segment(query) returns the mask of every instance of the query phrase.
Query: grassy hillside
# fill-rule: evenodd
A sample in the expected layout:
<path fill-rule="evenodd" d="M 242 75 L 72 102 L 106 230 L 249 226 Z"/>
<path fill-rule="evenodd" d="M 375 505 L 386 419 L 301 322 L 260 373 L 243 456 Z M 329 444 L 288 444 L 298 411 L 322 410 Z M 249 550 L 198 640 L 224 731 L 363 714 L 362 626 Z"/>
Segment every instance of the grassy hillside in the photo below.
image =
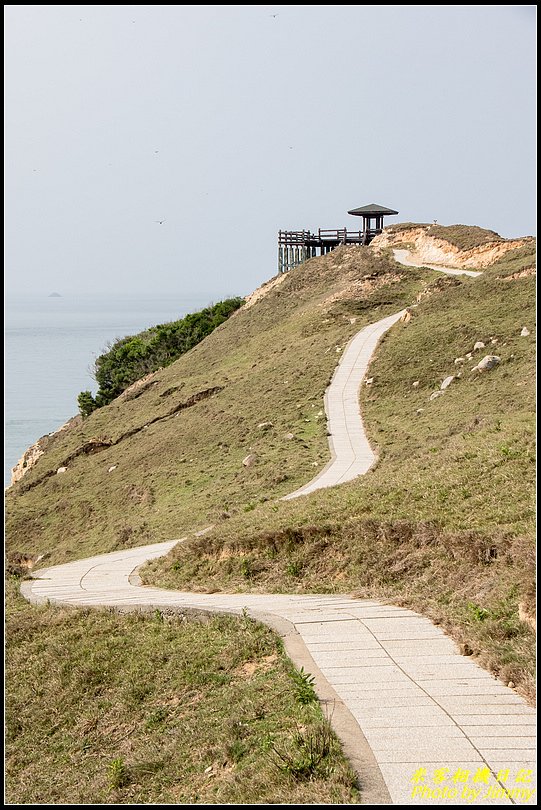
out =
<path fill-rule="evenodd" d="M 447 278 L 434 271 L 400 267 L 387 253 L 376 257 L 369 248 L 342 248 L 293 269 L 252 307 L 245 306 L 189 353 L 156 375 L 134 398 L 121 397 L 90 415 L 81 426 L 51 441 L 44 455 L 7 494 L 6 535 L 8 553 L 48 554 L 45 565 L 188 534 L 188 541 L 146 567 L 146 582 L 193 590 L 353 593 L 407 605 L 436 620 L 485 666 L 533 697 L 534 613 L 535 259 L 533 242 L 508 254 L 477 278 Z M 281 689 L 288 664 L 274 657 L 277 643 L 266 631 L 247 630 L 234 622 L 217 619 L 201 632 L 173 622 L 29 607 L 18 598 L 8 628 L 8 722 L 10 798 L 14 801 L 98 797 L 100 802 L 334 803 L 357 801 L 346 769 L 337 765 L 337 780 L 293 785 L 250 748 L 261 750 L 261 728 L 242 679 L 244 650 L 257 675 L 256 691 L 266 694 L 268 671 Z M 395 324 L 380 344 L 361 395 L 365 423 L 380 460 L 366 477 L 286 503 L 278 500 L 312 478 L 330 458 L 322 397 L 346 342 L 365 325 L 414 303 L 409 322 Z M 197 675 L 175 667 L 176 658 L 197 660 L 197 670 L 213 673 L 204 701 L 188 699 L 184 712 L 171 696 L 171 683 L 181 696 L 194 687 L 181 679 Z M 295 741 L 297 717 L 285 692 L 270 723 L 281 740 Z M 192 753 L 178 729 L 203 727 L 214 716 L 222 722 L 209 762 L 204 734 Z M 484 375 L 471 370 L 488 353 L 499 355 L 500 363 Z M 483 239 L 477 230 L 456 226 L 461 244 Z M 232 705 L 244 706 L 236 727 L 224 723 Z M 121 724 L 115 706 L 129 707 L 129 724 Z M 167 675 L 150 684 L 148 674 L 163 667 Z M 431 398 L 450 374 L 456 377 L 442 394 Z M 215 529 L 198 539 L 193 533 L 211 523 Z M 240 732 L 247 717 L 254 721 L 245 739 Z M 104 711 L 103 719 L 95 718 L 96 699 Z M 253 467 L 241 463 L 250 454 L 256 455 Z M 175 659 L 161 660 L 170 645 Z M 139 664 L 133 650 L 146 651 Z"/>
<path fill-rule="evenodd" d="M 533 250 L 527 247 L 512 252 L 476 279 L 441 278 L 424 293 L 409 323 L 398 323 L 383 339 L 370 370 L 374 382 L 360 393 L 370 438 L 381 454 L 378 465 L 364 478 L 287 503 L 267 503 L 248 515 L 241 512 L 201 539 L 195 538 L 147 567 L 146 581 L 178 588 L 243 590 L 355 592 L 409 605 L 439 621 L 486 666 L 532 696 L 534 645 L 529 619 L 534 615 L 535 428 L 534 345 L 535 278 L 523 270 L 532 266 Z M 494 370 L 483 374 L 471 371 L 480 358 L 492 352 L 502 360 Z M 446 376 L 457 375 L 445 392 L 431 400 Z M 477 341 L 485 342 L 485 348 L 472 352 Z M 531 335 L 520 336 L 524 325 Z"/>
<path fill-rule="evenodd" d="M 48 445 L 47 451 L 7 495 L 7 541 L 9 550 L 50 554 L 49 563 L 174 537 L 225 519 L 230 514 L 252 510 L 261 502 L 283 496 L 310 478 L 316 469 L 326 463 L 328 455 L 325 419 L 322 415 L 323 395 L 344 345 L 365 324 L 396 311 L 410 303 L 435 273 L 401 268 L 387 257 L 375 259 L 369 249 L 340 249 L 322 258 L 313 259 L 295 270 L 250 309 L 243 308 L 177 362 L 157 373 L 152 383 L 134 399 L 119 399 L 91 414 L 82 425 Z M 257 464 L 246 469 L 242 459 L 255 452 Z M 59 467 L 67 467 L 66 473 L 56 474 Z"/>

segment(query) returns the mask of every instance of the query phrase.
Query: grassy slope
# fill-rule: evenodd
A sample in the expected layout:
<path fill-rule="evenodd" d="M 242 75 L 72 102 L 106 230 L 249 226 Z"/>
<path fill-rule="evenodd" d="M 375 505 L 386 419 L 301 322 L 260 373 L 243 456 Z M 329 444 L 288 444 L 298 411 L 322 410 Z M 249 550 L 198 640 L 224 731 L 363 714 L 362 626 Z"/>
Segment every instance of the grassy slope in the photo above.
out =
<path fill-rule="evenodd" d="M 146 568 L 148 581 L 178 588 L 293 591 L 357 592 L 410 605 L 442 623 L 456 638 L 478 654 L 481 662 L 505 679 L 514 681 L 529 698 L 532 693 L 534 645 L 531 629 L 518 615 L 534 612 L 534 449 L 535 427 L 534 349 L 535 278 L 504 279 L 532 264 L 532 251 L 528 246 L 510 254 L 476 279 L 439 281 L 433 294 L 423 298 L 408 324 L 399 323 L 385 336 L 370 370 L 375 382 L 362 390 L 363 411 L 371 439 L 381 452 L 378 466 L 363 479 L 291 502 L 265 504 L 249 515 L 238 515 L 201 540 L 194 539 Z M 502 364 L 485 375 L 470 370 L 485 353 L 498 353 Z M 459 369 L 461 374 L 442 395 L 430 402 L 430 394 Z M 464 357 L 480 339 L 488 346 L 458 367 L 454 358 Z M 524 324 L 532 331 L 530 337 L 519 336 Z"/>
<path fill-rule="evenodd" d="M 92 414 L 80 427 L 54 443 L 7 497 L 7 549 L 31 553 L 50 553 L 49 563 L 173 537 L 220 520 L 224 512 L 250 510 L 263 499 L 280 497 L 306 481 L 318 465 L 326 464 L 328 452 L 325 420 L 315 416 L 321 410 L 323 394 L 337 363 L 337 352 L 362 325 L 396 311 L 411 302 L 433 272 L 402 270 L 389 258 L 374 260 L 369 249 L 339 249 L 325 258 L 309 261 L 287 276 L 286 281 L 251 308 L 242 310 L 181 359 L 157 374 L 156 384 L 131 401 L 118 400 Z M 75 458 L 64 475 L 52 475 L 77 449 L 92 439 L 113 442 L 136 427 L 143 430 L 100 452 Z M 221 386 L 222 390 L 190 408 L 143 428 L 152 419 L 165 415 L 198 392 Z M 371 277 L 367 284 L 377 288 L 367 295 L 359 294 L 359 284 L 367 275 Z M 246 469 L 241 462 L 252 451 L 259 456 L 256 466 Z M 257 425 L 271 420 L 273 427 L 265 431 Z M 345 291 L 345 299 L 332 302 L 328 299 Z M 377 286 L 381 278 L 395 282 Z"/>
<path fill-rule="evenodd" d="M 132 400 L 120 399 L 91 415 L 80 428 L 53 442 L 32 470 L 7 495 L 7 548 L 29 554 L 49 552 L 48 564 L 176 536 L 213 522 L 227 523 L 226 514 L 250 516 L 260 504 L 300 485 L 328 460 L 325 420 L 317 416 L 341 346 L 363 325 L 409 304 L 433 272 L 402 270 L 385 257 L 374 264 L 369 250 L 344 250 L 308 263 L 287 275 L 282 284 L 252 308 L 240 312 L 179 361 L 156 375 L 157 383 Z M 150 731 L 146 726 L 170 703 L 170 682 L 177 683 L 176 655 L 167 662 L 167 671 L 140 705 L 129 706 L 128 722 L 122 721 L 115 706 L 125 708 L 127 691 L 146 694 L 150 672 L 161 671 L 164 645 L 197 661 L 197 670 L 216 672 L 223 658 L 216 638 L 225 628 L 218 622 L 213 636 L 195 636 L 185 654 L 186 637 L 175 628 L 160 638 L 153 623 L 53 610 L 41 612 L 25 604 L 13 617 L 8 629 L 10 642 L 9 793 L 14 800 L 31 801 L 50 796 L 55 802 L 95 795 L 101 802 L 164 801 L 251 803 L 264 802 L 338 803 L 357 800 L 351 779 L 336 753 L 337 772 L 320 769 L 318 778 L 299 784 L 283 777 L 262 750 L 262 722 L 252 734 L 253 712 L 238 683 L 235 691 L 205 690 L 203 699 L 168 714 L 166 723 Z M 278 692 L 271 691 L 265 678 L 252 685 L 277 708 L 268 727 L 275 730 L 280 750 L 287 745 L 289 761 L 303 761 L 302 741 L 318 724 L 296 714 L 283 694 L 283 662 L 272 670 Z M 75 450 L 91 440 L 114 441 L 139 426 L 143 429 L 109 449 L 75 458 L 64 475 L 53 474 Z M 221 385 L 222 391 L 144 429 L 144 425 L 201 391 Z M 69 675 L 70 668 L 105 691 L 104 718 L 96 723 L 94 693 Z M 128 780 L 120 792 L 112 790 L 110 768 L 123 759 Z M 244 646 L 242 628 L 227 624 L 229 647 Z M 244 747 L 245 722 L 250 752 L 236 768 L 234 759 Z M 241 460 L 252 450 L 258 454 L 257 466 L 244 468 Z M 201 771 L 211 763 L 219 778 L 209 780 Z M 190 732 L 202 731 L 192 752 Z M 80 657 L 94 649 L 90 667 Z M 227 724 L 232 705 L 242 707 Z M 204 737 L 206 723 L 216 742 Z M 257 426 L 267 420 L 274 426 L 266 430 Z M 128 638 L 128 644 L 115 644 L 114 639 Z M 298 724 L 308 729 L 298 738 Z M 72 647 L 73 657 L 63 660 Z"/>
<path fill-rule="evenodd" d="M 401 269 L 386 256 L 375 262 L 368 249 L 343 249 L 299 267 L 253 308 L 239 313 L 180 361 L 157 375 L 158 383 L 130 402 L 117 401 L 88 418 L 81 429 L 54 443 L 24 480 L 7 494 L 7 548 L 30 553 L 50 552 L 49 563 L 177 536 L 216 522 L 215 531 L 154 563 L 146 576 L 160 584 L 195 589 L 356 592 L 408 604 L 435 618 L 481 657 L 481 661 L 531 694 L 533 637 L 517 611 L 532 611 L 533 550 L 534 278 L 498 279 L 532 265 L 533 254 L 525 247 L 479 277 L 436 286 L 434 294 L 422 300 L 409 324 L 396 324 L 383 341 L 370 371 L 375 383 L 361 392 L 368 430 L 381 455 L 378 466 L 362 479 L 285 504 L 276 499 L 310 479 L 329 458 L 325 424 L 318 414 L 341 347 L 361 327 L 412 302 L 420 289 L 442 276 L 433 272 Z M 163 801 L 151 785 L 183 797 L 170 774 L 156 779 L 169 738 L 161 733 L 150 741 L 145 723 L 156 723 L 167 683 L 135 711 L 129 740 L 97 754 L 91 733 L 87 759 L 82 756 L 86 725 L 62 737 L 76 711 L 92 725 L 92 700 L 76 692 L 72 707 L 57 699 L 55 713 L 47 712 L 50 682 L 68 676 L 57 661 L 75 614 L 20 606 L 8 629 L 14 644 L 8 677 L 14 702 L 8 718 L 14 759 L 9 761 L 12 796 L 32 800 L 31 781 L 70 797 L 76 795 L 69 774 L 82 772 L 104 801 L 129 801 L 141 794 L 145 801 Z M 156 659 L 155 623 L 100 614 L 99 621 L 82 612 L 75 622 L 76 654 L 86 634 L 105 656 L 118 652 L 110 641 L 117 634 L 132 639 L 118 664 L 118 672 L 129 676 L 135 692 L 149 681 L 146 667 Z M 214 385 L 223 391 L 98 453 L 74 459 L 66 474 L 44 478 L 89 438 L 115 439 Z M 502 364 L 485 376 L 471 375 L 469 364 L 441 398 L 429 402 L 429 395 L 477 340 L 497 337 Z M 128 765 L 129 782 L 119 798 L 107 785 L 107 765 L 120 756 Z M 227 781 L 224 792 L 199 793 L 200 801 L 251 802 L 254 796 L 247 782 L 235 793 Z M 117 718 L 108 715 L 98 737 L 117 739 Z M 224 696 L 208 694 L 208 711 L 224 715 Z M 138 669 L 132 652 L 136 644 L 154 651 Z M 198 764 L 186 776 L 199 792 L 206 788 Z M 275 778 L 268 800 L 276 803 L 289 788 Z M 256 466 L 244 469 L 241 460 L 252 450 L 259 457 Z M 214 643 L 203 637 L 194 642 L 194 655 Z M 39 708 L 38 735 L 32 735 L 30 717 Z M 124 700 L 119 673 L 113 700 Z M 395 283 L 377 287 L 380 279 L 394 276 Z M 533 332 L 530 338 L 519 337 L 524 324 Z M 42 759 L 42 740 L 53 753 Z M 228 731 L 219 746 L 234 744 Z M 324 801 L 317 792 L 303 801 Z M 271 429 L 257 428 L 265 420 L 274 423 Z M 292 733 L 290 720 L 279 733 Z M 239 628 L 229 631 L 238 645 Z M 342 300 L 328 300 L 342 291 Z"/>
<path fill-rule="evenodd" d="M 280 642 L 270 630 L 245 618 L 217 617 L 205 623 L 164 616 L 120 615 L 105 611 L 85 611 L 45 607 L 33 608 L 18 595 L 10 582 L 7 628 L 6 675 L 6 799 L 9 804 L 184 804 L 315 803 L 344 804 L 358 802 L 355 779 L 317 703 L 302 704 Z M 308 762 L 302 744 L 311 738 L 329 742 L 331 751 L 312 772 L 294 777 L 277 767 L 275 749 L 286 753 L 286 761 L 300 769 Z"/>

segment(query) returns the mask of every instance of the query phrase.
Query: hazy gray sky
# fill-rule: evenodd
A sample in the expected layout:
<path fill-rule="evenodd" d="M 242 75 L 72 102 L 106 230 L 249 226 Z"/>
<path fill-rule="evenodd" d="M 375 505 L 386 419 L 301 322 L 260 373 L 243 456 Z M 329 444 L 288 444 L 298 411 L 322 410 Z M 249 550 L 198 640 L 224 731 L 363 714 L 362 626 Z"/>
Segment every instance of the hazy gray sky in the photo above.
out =
<path fill-rule="evenodd" d="M 386 220 L 475 224 L 511 237 L 535 233 L 535 6 L 256 5 L 252 6 L 134 5 L 9 6 L 5 7 L 6 251 L 6 291 L 70 292 L 169 291 L 211 295 L 246 294 L 276 273 L 276 234 L 279 229 L 359 227 L 346 210 L 373 202 L 399 210 L 399 216 Z"/>

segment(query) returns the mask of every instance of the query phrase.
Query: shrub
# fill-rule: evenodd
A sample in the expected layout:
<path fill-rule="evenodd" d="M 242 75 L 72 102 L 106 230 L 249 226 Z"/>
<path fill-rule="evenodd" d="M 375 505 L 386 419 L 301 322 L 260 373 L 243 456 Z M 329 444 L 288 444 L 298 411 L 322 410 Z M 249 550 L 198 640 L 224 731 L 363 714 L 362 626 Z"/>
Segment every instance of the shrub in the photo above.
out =
<path fill-rule="evenodd" d="M 91 392 L 87 390 L 80 393 L 77 400 L 80 413 L 84 418 L 94 411 L 98 406 Z"/>
<path fill-rule="evenodd" d="M 89 391 L 81 392 L 78 398 L 79 409 L 83 416 L 88 416 L 93 410 L 108 404 L 132 384 L 146 375 L 172 363 L 196 345 L 221 324 L 242 305 L 244 299 L 238 297 L 225 300 L 198 312 L 190 314 L 179 320 L 155 326 L 136 335 L 124 337 L 111 344 L 105 352 L 96 359 L 93 372 L 99 387 L 95 399 Z"/>

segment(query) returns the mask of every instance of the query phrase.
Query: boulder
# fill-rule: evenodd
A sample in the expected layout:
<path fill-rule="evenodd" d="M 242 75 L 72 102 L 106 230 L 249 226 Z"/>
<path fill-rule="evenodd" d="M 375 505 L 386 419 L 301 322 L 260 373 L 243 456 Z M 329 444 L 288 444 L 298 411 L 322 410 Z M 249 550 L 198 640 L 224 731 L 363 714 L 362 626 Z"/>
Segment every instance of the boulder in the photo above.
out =
<path fill-rule="evenodd" d="M 440 391 L 436 391 L 431 394 L 429 400 L 431 401 L 435 399 L 443 394 L 443 391 L 439 390 Z"/>
<path fill-rule="evenodd" d="M 273 427 L 273 423 L 269 421 L 265 422 L 263 422 L 259 424 L 258 423 L 258 428 L 263 430 L 267 430 Z"/>
<path fill-rule="evenodd" d="M 530 334 L 530 332 L 526 326 L 524 326 L 521 331 L 520 336 L 529 336 Z"/>
<path fill-rule="evenodd" d="M 442 391 L 446 389 L 453 381 L 455 379 L 455 375 L 450 375 L 444 379 L 440 387 Z"/>
<path fill-rule="evenodd" d="M 58 476 L 58 474 L 62 474 L 66 472 L 67 471 L 67 467 L 63 466 L 64 467 L 59 467 L 56 472 Z"/>
<path fill-rule="evenodd" d="M 401 317 L 400 316 L 400 321 L 404 323 L 408 323 L 411 321 L 412 315 L 412 314 L 409 308 L 408 309 L 407 308 Z"/>
<path fill-rule="evenodd" d="M 471 370 L 482 372 L 490 370 L 501 362 L 501 358 L 497 356 L 493 355 L 487 355 Z"/>
<path fill-rule="evenodd" d="M 476 351 L 485 348 L 485 343 L 481 341 L 478 341 L 474 344 L 473 351 Z"/>
<path fill-rule="evenodd" d="M 252 467 L 255 463 L 257 459 L 256 455 L 252 453 L 245 457 L 242 462 L 243 466 L 248 467 Z"/>

